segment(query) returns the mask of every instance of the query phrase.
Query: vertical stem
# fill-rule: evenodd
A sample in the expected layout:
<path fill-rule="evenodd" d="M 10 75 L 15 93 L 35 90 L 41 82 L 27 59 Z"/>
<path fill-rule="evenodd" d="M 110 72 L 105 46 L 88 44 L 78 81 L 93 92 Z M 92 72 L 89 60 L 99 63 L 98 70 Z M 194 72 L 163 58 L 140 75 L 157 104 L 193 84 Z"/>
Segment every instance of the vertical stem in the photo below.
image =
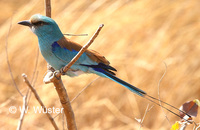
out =
<path fill-rule="evenodd" d="M 46 16 L 51 17 L 51 0 L 45 0 L 45 6 Z"/>
<path fill-rule="evenodd" d="M 65 88 L 61 79 L 61 78 L 57 80 L 53 80 L 55 81 L 53 83 L 56 88 L 56 90 L 59 96 L 60 100 L 61 103 L 64 109 L 64 113 L 66 117 L 67 121 L 67 124 L 68 130 L 77 130 L 75 119 L 72 107 L 71 106 L 70 100 L 69 100 L 67 92 Z"/>

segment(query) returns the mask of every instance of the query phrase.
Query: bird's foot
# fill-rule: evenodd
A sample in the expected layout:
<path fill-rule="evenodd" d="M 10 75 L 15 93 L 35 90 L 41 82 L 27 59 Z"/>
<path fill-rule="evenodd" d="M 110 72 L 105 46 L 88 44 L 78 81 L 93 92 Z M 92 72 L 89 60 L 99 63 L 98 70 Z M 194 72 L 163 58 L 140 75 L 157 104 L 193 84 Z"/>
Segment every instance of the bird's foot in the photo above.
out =
<path fill-rule="evenodd" d="M 59 71 L 61 70 L 58 70 L 54 71 L 54 77 L 59 80 L 60 79 L 60 75 L 58 78 L 57 74 L 59 73 L 63 74 Z"/>
<path fill-rule="evenodd" d="M 62 75 L 65 75 L 64 68 L 63 66 L 59 71 Z"/>
<path fill-rule="evenodd" d="M 60 78 L 60 74 L 58 77 L 57 74 L 59 73 L 63 75 L 65 75 L 64 68 L 63 66 L 60 70 L 54 70 L 48 69 L 45 76 L 44 77 L 43 82 L 46 84 L 53 82 L 54 79 L 55 81 L 55 78 L 59 80 Z"/>

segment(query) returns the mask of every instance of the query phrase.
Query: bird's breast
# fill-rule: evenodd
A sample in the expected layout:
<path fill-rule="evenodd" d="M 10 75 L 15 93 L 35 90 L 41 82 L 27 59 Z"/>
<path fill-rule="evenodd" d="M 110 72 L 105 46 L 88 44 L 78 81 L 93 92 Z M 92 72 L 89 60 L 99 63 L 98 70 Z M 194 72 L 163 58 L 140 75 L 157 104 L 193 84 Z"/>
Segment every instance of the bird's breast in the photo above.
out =
<path fill-rule="evenodd" d="M 45 60 L 54 68 L 57 70 L 58 70 L 65 66 L 67 64 L 61 60 L 54 54 L 53 49 L 51 45 L 41 44 L 39 42 L 39 45 L 40 51 Z"/>

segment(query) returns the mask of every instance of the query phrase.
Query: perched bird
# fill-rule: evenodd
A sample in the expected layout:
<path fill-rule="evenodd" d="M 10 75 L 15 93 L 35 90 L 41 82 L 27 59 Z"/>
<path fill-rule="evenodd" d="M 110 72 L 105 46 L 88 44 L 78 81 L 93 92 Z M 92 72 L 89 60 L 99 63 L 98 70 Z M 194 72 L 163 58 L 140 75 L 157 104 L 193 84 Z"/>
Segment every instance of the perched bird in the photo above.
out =
<path fill-rule="evenodd" d="M 39 47 L 42 54 L 45 59 L 54 69 L 59 70 L 70 62 L 71 60 L 78 52 L 82 47 L 81 45 L 73 41 L 72 41 L 64 36 L 57 24 L 54 20 L 48 17 L 40 15 L 41 14 L 35 14 L 28 20 L 22 21 L 17 24 L 19 24 L 30 27 L 33 33 L 37 35 L 39 43 Z M 120 84 L 140 96 L 142 96 L 146 95 L 146 92 L 116 77 L 114 72 L 112 72 L 117 70 L 113 67 L 108 64 L 110 64 L 108 60 L 103 56 L 97 52 L 96 51 L 87 49 L 81 56 L 70 68 L 65 74 L 71 77 L 81 75 L 79 74 L 88 73 L 93 73 L 98 75 L 102 77 L 106 77 Z"/>
<path fill-rule="evenodd" d="M 32 16 L 29 20 L 22 21 L 17 24 L 19 24 L 30 27 L 33 33 L 37 35 L 39 43 L 39 47 L 42 54 L 45 59 L 54 69 L 59 70 L 66 66 L 79 51 L 82 47 L 81 45 L 65 37 L 62 33 L 60 29 L 54 20 L 48 17 L 40 15 L 41 14 L 37 14 Z M 159 106 L 160 106 L 175 115 L 181 118 L 190 123 L 191 122 L 186 119 L 185 119 L 178 114 L 177 114 L 166 107 L 156 102 L 157 101 L 161 102 L 169 107 L 171 107 L 185 114 L 189 117 L 191 118 L 191 116 L 185 112 L 159 99 L 149 95 L 147 93 L 140 89 L 116 77 L 114 71 L 116 71 L 117 70 L 113 67 L 108 64 L 110 64 L 108 60 L 103 56 L 97 52 L 93 50 L 91 50 L 87 49 L 81 56 L 70 68 L 65 74 L 66 75 L 71 76 L 69 77 L 77 76 L 84 73 L 93 73 L 99 75 L 99 76 L 108 78 L 118 83 L 127 88 L 136 94 L 143 97 Z"/>

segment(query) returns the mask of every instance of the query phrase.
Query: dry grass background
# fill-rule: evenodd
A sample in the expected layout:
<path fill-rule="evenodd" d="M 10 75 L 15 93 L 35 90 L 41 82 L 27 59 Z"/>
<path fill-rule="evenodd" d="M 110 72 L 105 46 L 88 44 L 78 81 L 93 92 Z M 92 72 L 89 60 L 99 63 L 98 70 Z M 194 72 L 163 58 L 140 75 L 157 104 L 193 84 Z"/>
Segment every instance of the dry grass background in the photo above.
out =
<path fill-rule="evenodd" d="M 58 24 L 64 33 L 72 33 L 77 34 L 84 33 L 88 33 L 89 37 L 70 37 L 82 45 L 86 43 L 95 31 L 99 24 L 104 23 L 105 25 L 100 34 L 90 48 L 98 51 L 107 57 L 113 66 L 118 70 L 117 76 L 144 90 L 150 95 L 157 97 L 158 93 L 158 83 L 165 70 L 164 62 L 168 65 L 167 72 L 160 85 L 160 91 L 161 99 L 177 107 L 187 101 L 200 98 L 200 60 L 199 56 L 200 52 L 200 1 L 196 0 L 191 1 L 175 0 L 111 0 L 81 1 L 77 0 L 73 1 L 69 0 L 52 0 L 52 18 L 56 20 Z M 0 72 L 0 98 L 0 127 L 6 129 L 16 129 L 20 113 L 18 110 L 16 114 L 9 114 L 8 108 L 13 105 L 17 107 L 22 105 L 22 99 L 14 88 L 10 77 L 6 60 L 5 49 L 5 43 L 7 34 L 10 24 L 12 13 L 12 26 L 10 34 L 8 38 L 8 48 L 9 58 L 15 81 L 24 94 L 27 88 L 22 79 L 21 74 L 26 73 L 31 80 L 35 64 L 38 47 L 36 36 L 27 28 L 17 25 L 18 21 L 28 19 L 32 15 L 36 13 L 44 14 L 44 1 L 38 0 L 32 0 L 28 1 L 22 0 L 5 2 L 5 0 L 0 1 L 2 6 L 0 24 L 0 58 L 1 65 Z M 100 78 L 96 81 L 77 98 L 72 104 L 76 117 L 77 127 L 82 130 L 94 129 L 97 130 L 103 129 L 116 130 L 127 129 L 125 130 L 139 129 L 140 125 L 134 118 L 141 119 L 145 112 L 147 105 L 152 106 L 152 103 L 132 93 L 109 79 Z M 42 82 L 44 74 L 46 70 L 46 62 L 39 53 L 38 76 L 35 86 L 41 98 L 47 107 L 60 107 L 60 103 L 55 90 L 52 84 L 46 85 Z M 180 118 L 167 112 L 166 113 L 171 123 L 167 121 L 160 107 L 154 106 L 147 114 L 144 120 L 142 129 L 170 129 L 171 125 Z M 23 129 L 54 129 L 50 123 L 45 114 L 34 113 L 33 106 L 40 106 L 32 95 L 29 105 L 29 112 L 25 117 Z M 71 99 L 84 87 L 97 77 L 96 75 L 84 75 L 74 78 L 64 76 L 63 79 L 69 95 Z M 58 116 L 55 120 L 62 129 L 62 116 Z M 199 123 L 199 117 L 195 120 Z"/>

